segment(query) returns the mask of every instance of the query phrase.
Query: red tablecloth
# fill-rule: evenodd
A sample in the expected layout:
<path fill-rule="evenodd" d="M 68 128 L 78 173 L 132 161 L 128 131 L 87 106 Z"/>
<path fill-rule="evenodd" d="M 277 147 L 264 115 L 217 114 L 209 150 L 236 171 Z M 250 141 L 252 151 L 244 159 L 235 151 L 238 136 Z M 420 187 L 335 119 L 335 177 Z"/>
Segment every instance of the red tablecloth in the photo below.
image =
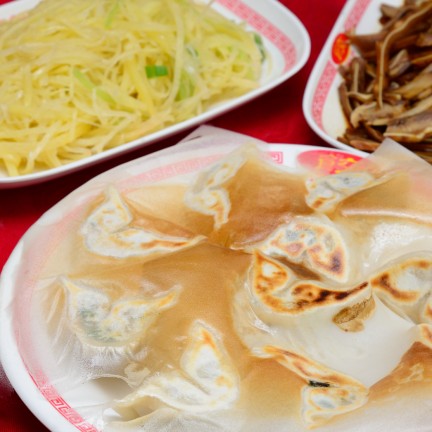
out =
<path fill-rule="evenodd" d="M 211 121 L 213 125 L 246 134 L 268 142 L 300 144 L 327 145 L 308 127 L 302 112 L 302 97 L 312 67 L 340 11 L 344 4 L 344 0 L 279 0 L 286 6 L 302 21 L 310 35 L 312 47 L 310 57 L 304 68 L 288 81 L 269 93 L 238 109 Z M 0 272 L 19 239 L 32 224 L 46 211 L 67 194 L 94 176 L 119 164 L 174 144 L 188 133 L 182 133 L 167 140 L 104 163 L 47 183 L 18 189 L 0 190 Z M 0 374 L 0 432 L 42 432 L 47 430 L 26 407 L 15 393 L 11 394 L 1 385 L 2 379 Z M 8 3 L 7 0 L 0 0 L 0 4 Z"/>

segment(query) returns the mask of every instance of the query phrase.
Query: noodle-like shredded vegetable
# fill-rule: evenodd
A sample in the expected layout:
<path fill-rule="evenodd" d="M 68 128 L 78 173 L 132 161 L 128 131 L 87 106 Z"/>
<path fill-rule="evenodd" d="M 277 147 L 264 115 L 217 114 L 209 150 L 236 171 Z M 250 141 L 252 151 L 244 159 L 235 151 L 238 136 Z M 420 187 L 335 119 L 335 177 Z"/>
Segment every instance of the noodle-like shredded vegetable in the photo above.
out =
<path fill-rule="evenodd" d="M 261 74 L 262 48 L 254 34 L 219 14 L 207 4 L 198 4 L 191 0 L 44 0 L 31 11 L 0 24 L 0 163 L 11 177 L 62 165 L 89 156 L 130 141 L 202 113 L 211 105 L 225 99 L 240 95 L 256 87 Z"/>

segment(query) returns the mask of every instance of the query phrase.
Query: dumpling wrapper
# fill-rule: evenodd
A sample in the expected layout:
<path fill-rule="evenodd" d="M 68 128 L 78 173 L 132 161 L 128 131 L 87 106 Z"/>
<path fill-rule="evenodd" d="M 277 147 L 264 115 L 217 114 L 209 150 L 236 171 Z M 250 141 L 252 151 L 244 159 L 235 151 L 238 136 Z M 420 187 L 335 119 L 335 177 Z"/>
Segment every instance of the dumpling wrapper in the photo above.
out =
<path fill-rule="evenodd" d="M 195 210 L 214 217 L 215 222 L 213 232 L 208 235 L 211 242 L 235 249 L 243 249 L 250 245 L 263 240 L 280 224 L 289 222 L 295 215 L 306 215 L 312 213 L 305 201 L 305 191 L 304 178 L 285 167 L 274 164 L 256 147 L 252 145 L 246 145 L 234 151 L 235 153 L 206 169 L 190 187 L 186 195 L 185 203 Z"/>
<path fill-rule="evenodd" d="M 208 412 L 204 415 L 197 413 L 186 411 L 181 411 L 171 408 L 160 408 L 145 416 L 126 421 L 117 421 L 119 420 L 110 421 L 104 425 L 104 432 L 154 432 L 158 431 L 169 432 L 224 432 L 228 431 L 233 432 L 238 432 L 242 430 L 242 421 L 231 415 L 230 411 L 226 410 L 221 412 L 220 411 Z"/>
<path fill-rule="evenodd" d="M 338 204 L 346 198 L 370 187 L 374 186 L 377 182 L 373 175 L 367 172 L 342 172 L 330 176 L 314 177 L 310 177 L 306 182 L 306 187 L 308 191 L 306 199 L 307 204 L 313 209 L 325 213 L 330 212 L 334 210 Z"/>
<path fill-rule="evenodd" d="M 403 220 L 432 225 L 432 184 L 430 180 L 432 173 L 431 165 L 391 139 L 386 139 L 373 154 L 364 159 L 357 162 L 340 174 L 321 177 L 316 180 L 317 187 L 313 188 L 309 187 L 309 193 L 306 199 L 308 203 L 324 203 L 323 211 L 327 212 L 331 210 L 337 213 L 332 217 L 367 217 L 396 218 Z M 326 208 L 325 203 L 329 201 L 329 196 L 334 196 L 330 209 Z M 313 208 L 320 211 L 320 206 L 316 204 Z M 310 180 L 312 185 L 315 180 Z"/>
<path fill-rule="evenodd" d="M 358 408 L 366 403 L 370 387 L 390 374 L 397 367 L 405 353 L 420 339 L 428 341 L 428 328 L 423 329 L 422 334 L 416 326 L 388 309 L 372 292 L 370 285 L 365 283 L 344 291 L 331 289 L 316 281 L 299 280 L 294 272 L 276 260 L 256 251 L 247 290 L 239 289 L 234 296 L 233 316 L 236 332 L 253 355 L 264 358 L 272 357 L 308 382 L 302 393 L 302 415 L 305 423 L 316 426 L 335 416 Z"/>
<path fill-rule="evenodd" d="M 346 233 L 342 233 L 337 226 L 326 217 L 308 216 L 306 217 L 296 217 L 287 224 L 281 225 L 262 242 L 254 246 L 267 255 L 301 265 L 323 277 L 337 283 L 346 283 L 355 271 L 347 241 Z"/>
<path fill-rule="evenodd" d="M 352 255 L 352 262 L 358 266 L 357 280 L 366 280 L 390 261 L 398 259 L 401 254 L 415 253 L 424 250 L 430 250 L 432 239 L 432 181 L 432 166 L 395 142 L 387 138 L 377 151 L 338 174 L 310 178 L 306 183 L 308 190 L 306 201 L 315 211 L 327 214 L 333 222 L 344 232 L 350 232 L 350 237 L 347 241 Z"/>
<path fill-rule="evenodd" d="M 199 176 L 191 188 L 187 191 L 185 198 L 185 203 L 198 212 L 214 217 L 214 228 L 218 229 L 227 222 L 231 208 L 231 201 L 228 192 L 223 185 L 230 179 L 235 176 L 238 171 L 246 161 L 246 155 L 244 150 L 230 155 L 230 157 L 218 162 L 202 173 Z"/>
<path fill-rule="evenodd" d="M 202 320 L 196 320 L 190 327 L 187 344 L 180 360 L 179 369 L 166 372 L 156 372 L 148 377 L 138 389 L 121 400 L 116 402 L 114 409 L 120 413 L 134 409 L 137 413 L 151 409 L 147 414 L 133 421 L 135 425 L 144 425 L 156 416 L 159 410 L 169 408 L 197 415 L 202 414 L 202 421 L 206 424 L 206 415 L 214 411 L 226 410 L 234 405 L 239 396 L 239 379 L 238 374 L 227 352 L 217 331 Z"/>
<path fill-rule="evenodd" d="M 67 304 L 67 319 L 72 332 L 78 336 L 82 343 L 97 346 L 111 347 L 125 346 L 138 343 L 145 337 L 147 329 L 152 325 L 160 313 L 176 304 L 181 289 L 175 288 L 156 297 L 148 298 L 137 297 L 129 298 L 121 298 L 113 302 L 107 294 L 100 290 L 93 287 L 78 283 L 64 277 L 60 280 L 66 292 Z"/>
<path fill-rule="evenodd" d="M 99 255 L 118 258 L 137 257 L 145 257 L 158 254 L 174 252 L 194 245 L 203 240 L 203 236 L 190 235 L 182 237 L 170 235 L 151 228 L 141 228 L 132 226 L 133 218 L 128 208 L 117 191 L 112 187 L 107 190 L 106 200 L 89 215 L 83 224 L 81 230 L 86 246 L 90 251 Z"/>
<path fill-rule="evenodd" d="M 234 319 L 240 324 L 239 336 L 253 352 L 261 346 L 273 345 L 299 354 L 355 379 L 369 387 L 388 374 L 398 363 L 400 359 L 413 343 L 412 330 L 414 326 L 391 311 L 373 294 L 371 288 L 366 282 L 346 290 L 334 289 L 318 281 L 299 280 L 288 267 L 276 260 L 256 252 L 247 289 L 236 294 Z M 256 325 L 257 321 L 263 322 L 263 327 Z M 245 326 L 251 328 L 245 333 Z M 249 314 L 241 310 L 251 310 Z"/>
<path fill-rule="evenodd" d="M 425 323 L 432 324 L 432 252 L 427 252 L 412 254 L 402 257 L 386 266 L 382 271 L 372 277 L 370 282 L 373 290 L 383 301 L 386 305 L 397 313 L 417 324 Z"/>
<path fill-rule="evenodd" d="M 304 379 L 308 383 L 303 388 L 301 393 L 302 407 L 302 417 L 305 424 L 309 426 L 316 426 L 324 423 L 334 417 L 357 409 L 367 403 L 368 399 L 369 389 L 356 380 L 293 352 L 273 346 L 265 346 L 260 353 L 263 357 L 267 355 L 280 363 Z"/>

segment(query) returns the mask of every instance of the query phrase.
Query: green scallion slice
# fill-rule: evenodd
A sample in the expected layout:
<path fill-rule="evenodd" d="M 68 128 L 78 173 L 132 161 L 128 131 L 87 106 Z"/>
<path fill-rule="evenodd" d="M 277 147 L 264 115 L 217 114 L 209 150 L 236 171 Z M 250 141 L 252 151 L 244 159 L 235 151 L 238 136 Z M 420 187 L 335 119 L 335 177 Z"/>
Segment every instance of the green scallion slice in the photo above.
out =
<path fill-rule="evenodd" d="M 261 61 L 264 61 L 266 57 L 266 52 L 262 38 L 258 33 L 254 33 L 254 41 L 258 48 L 260 52 L 261 56 Z"/>
<path fill-rule="evenodd" d="M 90 90 L 95 91 L 96 96 L 105 101 L 114 104 L 115 100 L 111 96 L 111 95 L 99 87 L 94 83 L 91 80 L 86 74 L 79 69 L 73 66 L 72 72 L 75 78 L 79 81 L 81 85 Z"/>
<path fill-rule="evenodd" d="M 145 67 L 145 69 L 147 78 L 155 78 L 165 76 L 169 75 L 168 74 L 168 68 L 164 65 L 149 65 Z"/>

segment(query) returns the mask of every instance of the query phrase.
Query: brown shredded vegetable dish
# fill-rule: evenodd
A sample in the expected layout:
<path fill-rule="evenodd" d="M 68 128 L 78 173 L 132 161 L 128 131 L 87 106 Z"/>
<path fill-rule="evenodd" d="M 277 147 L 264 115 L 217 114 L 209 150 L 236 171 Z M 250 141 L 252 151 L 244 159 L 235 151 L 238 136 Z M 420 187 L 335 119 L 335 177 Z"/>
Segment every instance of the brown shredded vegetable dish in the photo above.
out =
<path fill-rule="evenodd" d="M 432 163 L 432 1 L 407 0 L 399 7 L 384 4 L 380 6 L 382 28 L 378 33 L 360 35 L 353 32 L 348 34 L 349 40 L 360 54 L 339 69 L 344 80 L 339 88 L 339 96 L 344 114 L 349 125 L 343 136 L 338 137 L 339 141 L 365 151 L 374 151 L 385 138 L 389 137 L 402 144 L 423 158 Z"/>

